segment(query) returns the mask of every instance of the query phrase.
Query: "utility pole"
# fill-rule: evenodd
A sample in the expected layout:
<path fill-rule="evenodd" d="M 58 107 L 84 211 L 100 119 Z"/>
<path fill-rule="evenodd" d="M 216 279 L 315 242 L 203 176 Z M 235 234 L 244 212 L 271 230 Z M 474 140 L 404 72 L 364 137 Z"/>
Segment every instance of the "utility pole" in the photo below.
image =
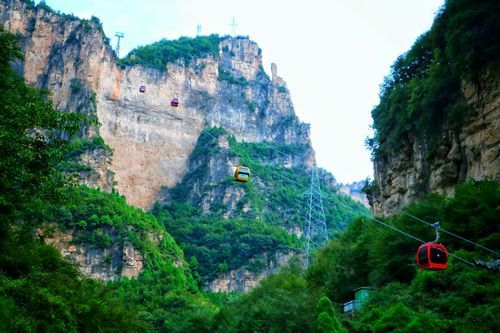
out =
<path fill-rule="evenodd" d="M 201 33 L 201 29 L 203 27 L 199 24 L 198 23 L 196 30 L 197 28 L 197 32 L 196 34 L 198 37 Z"/>
<path fill-rule="evenodd" d="M 307 219 L 304 229 L 304 236 L 303 249 L 306 255 L 306 263 L 308 267 L 311 263 L 311 256 L 314 251 L 328 241 L 328 234 L 322 200 L 322 195 L 317 168 L 315 164 L 311 172 L 311 180 L 309 192 L 309 207 Z"/>
<path fill-rule="evenodd" d="M 116 52 L 118 58 L 119 58 L 120 48 L 120 39 L 123 38 L 124 38 L 124 33 L 118 32 L 116 32 L 115 35 L 118 39 L 117 41 Z"/>
<path fill-rule="evenodd" d="M 234 15 L 230 24 L 230 25 L 233 37 L 234 36 L 236 36 L 236 27 L 239 25 L 235 23 L 237 22 L 236 21 Z"/>

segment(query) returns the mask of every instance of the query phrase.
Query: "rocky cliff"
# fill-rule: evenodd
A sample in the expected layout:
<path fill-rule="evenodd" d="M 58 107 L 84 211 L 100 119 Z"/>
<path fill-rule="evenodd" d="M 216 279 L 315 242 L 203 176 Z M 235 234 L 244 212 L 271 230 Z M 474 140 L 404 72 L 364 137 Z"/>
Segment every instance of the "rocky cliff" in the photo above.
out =
<path fill-rule="evenodd" d="M 256 142 L 263 141 L 306 145 L 310 148 L 299 160 L 301 165 L 310 166 L 314 163 L 314 154 L 310 145 L 309 126 L 300 122 L 295 115 L 289 92 L 284 82 L 277 74 L 277 68 L 273 64 L 271 79 L 263 70 L 260 50 L 257 44 L 245 38 L 221 38 L 218 56 L 209 56 L 188 62 L 181 60 L 169 64 L 162 70 L 133 66 L 121 66 L 103 33 L 98 19 L 82 20 L 71 16 L 58 14 L 43 7 L 34 7 L 22 0 L 1 0 L 0 5 L 0 23 L 9 31 L 21 37 L 25 58 L 20 68 L 29 84 L 50 89 L 55 107 L 70 112 L 82 112 L 96 119 L 100 124 L 86 128 L 84 135 L 92 136 L 99 135 L 113 151 L 112 157 L 102 152 L 81 159 L 97 167 L 87 183 L 106 189 L 113 187 L 126 196 L 129 203 L 144 208 L 150 207 L 162 187 L 171 187 L 180 181 L 186 172 L 188 159 L 203 128 L 209 126 L 222 126 L 240 141 Z M 180 99 L 180 107 L 174 108 L 169 105 L 173 96 Z M 139 93 L 139 86 L 143 82 L 147 88 L 146 94 Z"/>
<path fill-rule="evenodd" d="M 359 181 L 355 182 L 346 184 L 339 184 L 338 187 L 339 192 L 349 196 L 354 200 L 359 202 L 363 204 L 365 207 L 369 208 L 368 198 L 367 198 L 366 194 L 362 192 L 363 187 L 366 185 L 366 181 Z"/>
<path fill-rule="evenodd" d="M 128 241 L 124 242 L 119 241 L 114 230 L 110 230 L 111 238 L 113 245 L 107 248 L 92 246 L 75 241 L 79 234 L 78 230 L 71 230 L 61 231 L 58 230 L 44 234 L 40 232 L 46 243 L 55 246 L 64 256 L 73 260 L 81 269 L 84 274 L 92 278 L 105 281 L 116 280 L 122 277 L 126 277 L 130 278 L 137 277 L 142 271 L 144 264 L 143 256 L 138 249 L 135 248 L 132 243 Z"/>
<path fill-rule="evenodd" d="M 244 267 L 222 274 L 214 280 L 207 284 L 205 288 L 213 292 L 232 292 L 234 291 L 247 292 L 256 287 L 261 280 L 270 275 L 278 273 L 279 269 L 287 264 L 293 256 L 293 253 L 289 252 L 290 253 L 277 253 L 272 256 L 264 255 L 262 257 L 265 261 L 264 267 L 258 270 L 252 271 Z"/>
<path fill-rule="evenodd" d="M 404 145 L 400 153 L 374 160 L 375 182 L 378 187 L 378 197 L 373 203 L 374 214 L 388 214 L 412 202 L 426 193 L 436 192 L 452 196 L 457 183 L 470 179 L 480 180 L 485 179 L 500 180 L 500 102 L 499 75 L 487 90 L 487 95 L 479 102 L 477 92 L 469 85 L 464 86 L 464 93 L 472 112 L 460 128 L 444 130 L 439 137 L 436 154 L 431 160 L 428 155 L 430 142 L 422 142 L 415 137 Z"/>
<path fill-rule="evenodd" d="M 430 31 L 420 36 L 410 50 L 397 59 L 381 87 L 381 102 L 371 113 L 374 119 L 375 137 L 368 141 L 373 150 L 375 178 L 370 190 L 372 207 L 375 215 L 387 215 L 431 192 L 438 192 L 447 195 L 452 195 L 458 183 L 467 180 L 500 179 L 500 70 L 499 43 L 500 27 L 495 23 L 498 19 L 490 8 L 496 8 L 493 3 L 462 2 L 448 5 L 438 14 Z"/>

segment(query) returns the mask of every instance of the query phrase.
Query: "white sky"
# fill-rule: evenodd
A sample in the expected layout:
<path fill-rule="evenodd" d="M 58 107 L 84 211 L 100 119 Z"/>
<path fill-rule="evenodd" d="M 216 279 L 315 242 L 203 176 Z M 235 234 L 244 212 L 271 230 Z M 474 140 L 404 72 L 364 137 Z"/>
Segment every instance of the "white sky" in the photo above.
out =
<path fill-rule="evenodd" d="M 345 183 L 372 177 L 373 171 L 369 152 L 365 149 L 364 141 L 370 134 L 371 110 L 378 102 L 379 87 L 397 56 L 408 50 L 418 36 L 429 29 L 434 17 L 444 0 L 256 0 L 249 1 L 233 0 L 45 0 L 55 10 L 85 18 L 94 15 L 101 19 L 106 34 L 116 46 L 115 31 L 123 32 L 125 37 L 121 42 L 120 55 L 124 55 L 134 47 L 151 43 L 163 38 L 175 39 L 181 36 L 196 36 L 196 25 L 201 24 L 203 35 L 214 33 L 221 35 L 231 34 L 230 22 L 234 15 L 237 25 L 236 34 L 247 36 L 258 43 L 263 52 L 264 67 L 270 75 L 270 62 L 277 63 L 278 73 L 286 82 L 290 90 L 296 113 L 302 121 L 310 123 L 312 140 L 319 166 L 331 171 L 339 182 Z"/>

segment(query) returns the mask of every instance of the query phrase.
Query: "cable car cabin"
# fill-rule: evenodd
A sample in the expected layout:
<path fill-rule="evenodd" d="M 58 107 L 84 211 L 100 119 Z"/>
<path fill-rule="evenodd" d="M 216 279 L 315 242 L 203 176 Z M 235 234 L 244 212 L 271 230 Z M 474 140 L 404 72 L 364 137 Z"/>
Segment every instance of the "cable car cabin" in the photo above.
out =
<path fill-rule="evenodd" d="M 171 106 L 174 107 L 178 107 L 179 105 L 179 99 L 177 98 L 175 98 L 171 100 Z"/>
<path fill-rule="evenodd" d="M 435 270 L 445 270 L 448 264 L 448 253 L 446 248 L 441 244 L 431 243 L 422 244 L 418 249 L 416 257 L 418 266 L 422 269 Z"/>
<path fill-rule="evenodd" d="M 141 93 L 145 93 L 146 91 L 146 86 L 145 85 L 141 85 L 139 89 L 140 94 Z"/>
<path fill-rule="evenodd" d="M 246 182 L 249 180 L 250 176 L 250 169 L 246 167 L 242 166 L 237 166 L 237 167 L 234 173 L 234 180 L 237 181 L 242 182 Z"/>

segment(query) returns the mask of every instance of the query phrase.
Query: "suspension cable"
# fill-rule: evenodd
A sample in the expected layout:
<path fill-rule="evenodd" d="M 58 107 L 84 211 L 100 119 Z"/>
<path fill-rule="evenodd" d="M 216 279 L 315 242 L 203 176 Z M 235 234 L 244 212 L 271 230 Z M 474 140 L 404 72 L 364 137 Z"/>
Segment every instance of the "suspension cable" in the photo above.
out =
<path fill-rule="evenodd" d="M 357 213 L 382 225 L 400 233 L 417 241 L 424 244 L 428 243 L 416 237 L 412 235 L 393 226 L 383 222 L 369 215 L 368 215 L 358 212 L 354 209 L 340 202 L 338 203 L 344 206 L 344 207 L 349 209 Z M 448 252 L 448 255 L 460 260 L 463 262 L 468 264 L 472 266 L 476 266 L 473 263 L 452 253 Z M 436 249 L 443 252 L 445 252 L 444 251 L 440 249 Z"/>
<path fill-rule="evenodd" d="M 448 231 L 444 229 L 440 229 L 440 231 L 450 235 L 481 248 L 494 254 L 499 257 L 500 253 L 463 237 L 452 232 Z M 396 210 L 402 214 L 414 219 L 422 223 L 432 227 L 433 223 L 431 223 L 420 218 L 414 215 L 407 212 L 401 208 L 396 208 L 395 204 L 389 203 L 388 204 L 392 206 L 391 208 Z M 371 195 L 367 194 L 366 195 L 366 196 L 371 198 L 376 201 L 383 204 L 384 203 L 380 200 Z"/>

